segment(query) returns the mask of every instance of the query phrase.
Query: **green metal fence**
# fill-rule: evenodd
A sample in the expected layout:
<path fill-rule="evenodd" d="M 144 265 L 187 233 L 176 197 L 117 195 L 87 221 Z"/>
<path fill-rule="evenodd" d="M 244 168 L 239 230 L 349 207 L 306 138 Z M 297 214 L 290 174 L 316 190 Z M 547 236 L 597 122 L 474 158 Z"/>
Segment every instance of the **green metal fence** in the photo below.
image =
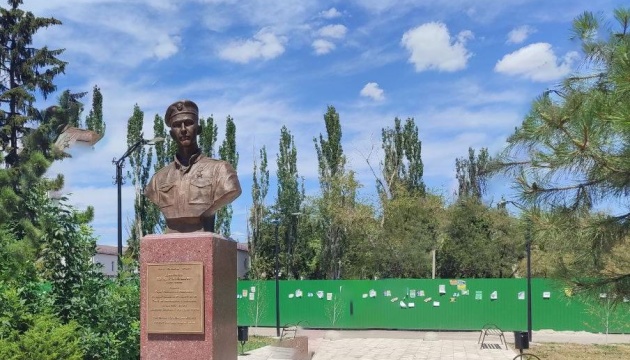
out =
<path fill-rule="evenodd" d="M 318 328 L 371 329 L 377 328 L 392 329 L 477 330 L 492 322 L 504 330 L 526 330 L 526 279 L 466 279 L 462 280 L 424 279 L 390 279 L 385 280 L 322 280 L 280 281 L 280 293 L 281 325 L 300 323 L 305 327 Z M 608 297 L 592 299 L 575 296 L 561 284 L 548 279 L 532 279 L 532 321 L 534 330 L 542 329 L 605 332 L 607 323 L 610 333 L 630 333 L 630 302 L 620 302 L 613 309 Z M 237 287 L 238 325 L 261 326 L 275 326 L 275 281 L 239 281 Z"/>

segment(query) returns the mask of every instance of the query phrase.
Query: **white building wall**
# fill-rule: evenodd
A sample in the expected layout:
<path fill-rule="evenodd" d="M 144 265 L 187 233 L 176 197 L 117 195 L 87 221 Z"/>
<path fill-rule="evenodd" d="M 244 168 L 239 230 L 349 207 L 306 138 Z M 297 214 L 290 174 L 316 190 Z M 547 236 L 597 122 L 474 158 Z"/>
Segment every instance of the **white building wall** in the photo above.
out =
<path fill-rule="evenodd" d="M 117 276 L 117 255 L 114 254 L 96 253 L 93 258 L 93 263 L 98 263 L 102 265 L 101 271 L 102 271 L 104 275 L 113 277 Z M 244 278 L 247 273 L 249 269 L 249 254 L 247 250 L 237 249 L 237 277 L 240 279 Z"/>
<path fill-rule="evenodd" d="M 246 274 L 249 269 L 249 256 L 248 252 L 243 250 L 237 249 L 237 278 L 241 279 L 245 277 Z"/>
<path fill-rule="evenodd" d="M 107 276 L 111 276 L 113 277 L 117 276 L 117 256 L 115 255 L 98 253 L 94 255 L 93 260 L 94 263 L 98 263 L 102 265 L 101 271 Z"/>

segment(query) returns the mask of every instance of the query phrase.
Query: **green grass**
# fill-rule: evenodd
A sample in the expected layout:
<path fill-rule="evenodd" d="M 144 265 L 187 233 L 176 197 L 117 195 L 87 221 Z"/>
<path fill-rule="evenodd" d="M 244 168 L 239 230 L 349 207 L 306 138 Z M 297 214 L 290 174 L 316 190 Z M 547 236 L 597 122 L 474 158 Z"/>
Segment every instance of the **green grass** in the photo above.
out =
<path fill-rule="evenodd" d="M 537 355 L 540 359 L 549 360 L 611 360 L 630 359 L 630 344 L 590 345 L 559 343 L 539 343 L 534 345 L 530 345 L 530 349 L 524 351 L 524 352 Z"/>
<path fill-rule="evenodd" d="M 249 336 L 249 340 L 245 344 L 242 352 L 240 342 L 238 345 L 238 353 L 247 352 L 259 348 L 266 346 L 271 345 L 277 342 L 277 340 L 271 337 L 255 336 Z"/>

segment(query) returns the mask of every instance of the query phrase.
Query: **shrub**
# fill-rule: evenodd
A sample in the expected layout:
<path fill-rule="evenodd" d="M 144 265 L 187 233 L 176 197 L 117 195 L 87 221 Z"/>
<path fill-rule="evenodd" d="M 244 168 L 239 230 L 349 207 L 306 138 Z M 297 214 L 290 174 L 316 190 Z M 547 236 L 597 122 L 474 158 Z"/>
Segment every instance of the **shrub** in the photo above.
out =
<path fill-rule="evenodd" d="M 82 360 L 84 356 L 83 352 L 80 347 L 78 326 L 75 321 L 67 324 L 61 324 L 57 318 L 50 314 L 35 316 L 33 326 L 20 336 L 15 335 L 9 338 L 0 340 L 0 359 L 11 360 L 21 360 L 25 359 L 34 360 Z"/>

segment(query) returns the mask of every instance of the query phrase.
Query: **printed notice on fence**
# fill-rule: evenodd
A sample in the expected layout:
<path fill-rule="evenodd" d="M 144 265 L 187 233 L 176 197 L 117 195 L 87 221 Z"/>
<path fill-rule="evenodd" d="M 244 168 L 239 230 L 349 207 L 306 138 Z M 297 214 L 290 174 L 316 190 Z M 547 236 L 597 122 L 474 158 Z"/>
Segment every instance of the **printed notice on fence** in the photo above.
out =
<path fill-rule="evenodd" d="M 175 334 L 204 334 L 204 328 L 203 264 L 199 262 L 190 262 L 186 263 L 173 263 L 147 264 L 147 329 L 148 333 Z"/>

